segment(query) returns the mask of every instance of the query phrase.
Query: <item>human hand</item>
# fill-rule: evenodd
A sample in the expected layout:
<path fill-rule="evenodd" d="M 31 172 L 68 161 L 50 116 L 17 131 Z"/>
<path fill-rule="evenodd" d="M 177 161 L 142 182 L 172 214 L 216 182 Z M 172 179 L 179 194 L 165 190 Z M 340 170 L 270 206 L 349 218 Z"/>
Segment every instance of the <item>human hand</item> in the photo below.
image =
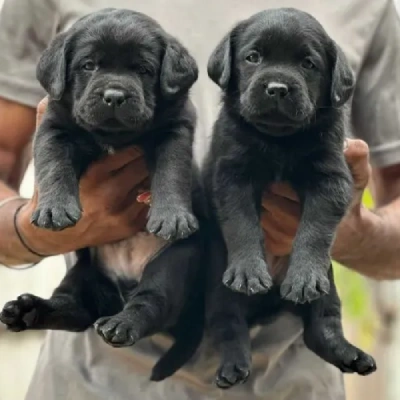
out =
<path fill-rule="evenodd" d="M 83 210 L 82 218 L 75 226 L 60 232 L 53 232 L 36 228 L 30 222 L 33 211 L 36 209 L 38 196 L 36 189 L 33 197 L 21 210 L 18 217 L 18 226 L 20 231 L 27 243 L 32 249 L 41 254 L 60 254 L 75 250 L 79 248 L 104 244 L 123 239 L 136 233 L 145 226 L 148 208 L 146 204 L 137 202 L 136 199 L 142 189 L 148 188 L 148 172 L 143 155 L 137 148 L 130 148 L 110 156 L 90 166 L 80 182 L 80 198 Z M 37 110 L 37 123 L 39 124 L 47 106 L 47 99 L 43 99 Z"/>
<path fill-rule="evenodd" d="M 294 238 L 298 227 L 301 214 L 300 206 L 298 196 L 289 185 L 282 183 L 275 183 L 264 194 L 262 202 L 263 210 L 261 220 L 262 226 L 265 232 L 265 242 L 267 253 L 277 256 L 281 256 L 288 255 L 291 251 Z M 337 235 L 337 239 L 334 245 L 333 253 L 340 253 L 346 246 L 344 238 L 344 233 L 355 226 L 359 226 L 357 221 L 360 217 L 361 203 L 364 190 L 368 184 L 371 173 L 371 167 L 369 163 L 369 153 L 368 146 L 363 140 L 355 140 L 347 139 L 347 146 L 344 151 L 346 160 L 351 170 L 354 182 L 354 192 L 351 206 L 338 228 Z"/>

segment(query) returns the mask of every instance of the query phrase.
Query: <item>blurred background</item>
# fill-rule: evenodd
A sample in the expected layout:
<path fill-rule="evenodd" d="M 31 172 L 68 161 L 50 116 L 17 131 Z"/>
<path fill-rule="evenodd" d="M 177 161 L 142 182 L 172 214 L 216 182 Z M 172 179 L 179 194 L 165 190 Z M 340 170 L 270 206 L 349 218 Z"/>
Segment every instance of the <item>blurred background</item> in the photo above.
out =
<path fill-rule="evenodd" d="M 400 400 L 400 283 L 392 282 L 375 283 L 336 264 L 335 273 L 343 305 L 345 331 L 348 339 L 375 356 L 379 367 L 378 372 L 368 377 L 346 376 L 346 388 L 348 400 Z M 39 351 L 45 332 L 26 332 L 16 335 L 8 333 L 0 325 L 0 400 L 23 400 L 34 368 Z M 65 274 L 65 264 L 62 256 L 49 258 L 33 269 L 22 271 L 0 268 L 0 308 L 7 301 L 25 292 L 32 292 L 43 297 L 48 297 Z M 33 185 L 33 169 L 31 164 L 22 185 L 21 194 L 26 197 L 30 196 Z M 364 203 L 371 208 L 373 204 L 370 194 L 365 192 Z M 0 9 L 4 1 L 0 0 Z M 400 0 L 396 4 L 399 8 Z"/>

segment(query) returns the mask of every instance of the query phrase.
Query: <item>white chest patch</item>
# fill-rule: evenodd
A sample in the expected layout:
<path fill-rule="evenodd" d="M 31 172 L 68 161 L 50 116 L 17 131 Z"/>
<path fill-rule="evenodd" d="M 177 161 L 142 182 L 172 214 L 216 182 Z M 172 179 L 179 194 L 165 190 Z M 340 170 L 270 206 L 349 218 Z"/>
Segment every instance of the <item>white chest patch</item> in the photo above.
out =
<path fill-rule="evenodd" d="M 155 256 L 167 247 L 170 243 L 152 234 L 145 232 L 140 232 L 131 238 L 99 247 L 96 250 L 99 263 L 113 281 L 120 279 L 126 279 L 140 281 L 145 267 Z"/>

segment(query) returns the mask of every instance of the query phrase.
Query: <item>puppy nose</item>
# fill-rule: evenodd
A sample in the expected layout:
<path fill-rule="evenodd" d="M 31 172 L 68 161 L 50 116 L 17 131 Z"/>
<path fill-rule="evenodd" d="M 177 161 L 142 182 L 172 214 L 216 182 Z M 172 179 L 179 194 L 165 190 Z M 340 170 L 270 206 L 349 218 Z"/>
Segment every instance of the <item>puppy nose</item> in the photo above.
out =
<path fill-rule="evenodd" d="M 266 92 L 269 97 L 283 98 L 288 94 L 289 90 L 288 86 L 285 84 L 277 82 L 269 82 L 266 88 Z"/>
<path fill-rule="evenodd" d="M 103 100 L 108 106 L 117 107 L 115 106 L 120 106 L 126 101 L 126 97 L 127 97 L 123 90 L 116 89 L 106 89 L 103 95 Z"/>

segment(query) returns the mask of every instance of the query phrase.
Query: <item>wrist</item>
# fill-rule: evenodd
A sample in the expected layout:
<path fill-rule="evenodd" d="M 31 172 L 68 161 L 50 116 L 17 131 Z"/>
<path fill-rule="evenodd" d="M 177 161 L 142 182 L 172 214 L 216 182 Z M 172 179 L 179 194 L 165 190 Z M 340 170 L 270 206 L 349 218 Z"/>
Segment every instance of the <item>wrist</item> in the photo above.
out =
<path fill-rule="evenodd" d="M 15 222 L 17 235 L 18 235 L 23 246 L 29 251 L 38 257 L 44 258 L 55 254 L 53 245 L 49 239 L 51 232 L 38 228 L 31 223 L 31 218 L 33 211 L 33 207 L 32 202 L 28 201 L 16 210 L 16 214 Z"/>
<path fill-rule="evenodd" d="M 14 218 L 16 211 L 22 206 L 27 203 L 27 200 L 23 198 L 15 198 L 0 208 L 1 233 L 0 238 L 0 262 L 8 266 L 17 265 L 24 263 L 36 263 L 42 260 L 44 258 L 29 251 L 20 240 L 20 239 L 15 229 Z"/>
<path fill-rule="evenodd" d="M 363 257 L 363 250 L 365 242 L 371 230 L 375 229 L 376 219 L 379 218 L 361 204 L 358 206 L 352 208 L 340 223 L 336 233 L 336 238 L 332 250 L 332 258 L 341 264 L 349 267 L 354 268 Z"/>
<path fill-rule="evenodd" d="M 400 275 L 400 270 L 398 256 L 400 249 L 395 243 L 400 234 L 397 224 L 393 224 L 393 214 L 390 219 L 385 216 L 361 206 L 358 212 L 345 217 L 338 229 L 337 238 L 333 247 L 332 255 L 334 259 L 343 265 L 352 269 L 370 278 L 378 280 L 398 279 Z"/>

